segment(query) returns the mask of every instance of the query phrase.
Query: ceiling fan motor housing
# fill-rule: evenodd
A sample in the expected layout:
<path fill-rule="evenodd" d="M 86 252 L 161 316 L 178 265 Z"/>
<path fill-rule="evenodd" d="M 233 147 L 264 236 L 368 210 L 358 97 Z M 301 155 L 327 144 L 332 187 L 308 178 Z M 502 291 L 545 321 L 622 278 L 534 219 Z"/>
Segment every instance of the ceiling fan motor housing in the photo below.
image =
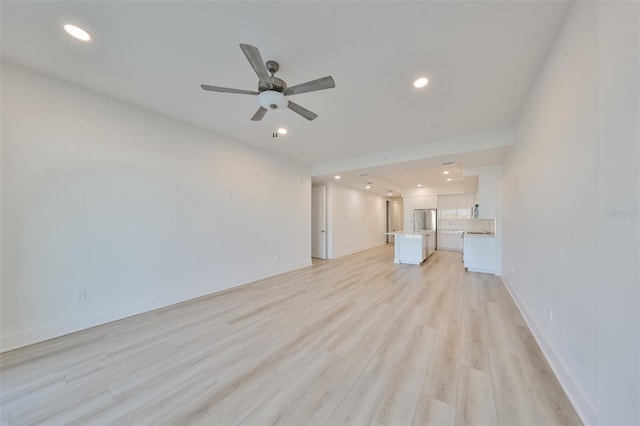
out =
<path fill-rule="evenodd" d="M 261 82 L 259 82 L 259 92 L 270 90 L 276 91 L 282 93 L 287 87 L 286 83 L 282 79 L 272 76 L 267 78 L 270 86 L 268 87 Z"/>
<path fill-rule="evenodd" d="M 260 105 L 264 108 L 269 109 L 286 109 L 289 103 L 285 95 L 277 91 L 271 90 L 266 90 L 261 92 L 258 96 Z"/>
<path fill-rule="evenodd" d="M 282 93 L 287 89 L 286 83 L 281 79 L 274 76 L 274 75 L 279 69 L 279 64 L 274 61 L 267 61 L 265 65 L 267 70 L 271 75 L 267 79 L 267 81 L 259 81 L 259 92 L 271 90 L 276 91 Z"/>

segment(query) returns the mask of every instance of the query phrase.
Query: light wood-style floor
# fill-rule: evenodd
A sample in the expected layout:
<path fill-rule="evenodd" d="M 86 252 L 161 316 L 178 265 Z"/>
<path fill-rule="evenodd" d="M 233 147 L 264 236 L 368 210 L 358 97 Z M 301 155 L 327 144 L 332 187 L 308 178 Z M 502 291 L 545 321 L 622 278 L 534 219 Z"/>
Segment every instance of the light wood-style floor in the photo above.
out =
<path fill-rule="evenodd" d="M 393 265 L 393 246 L 387 245 L 335 260 L 315 262 L 313 266 L 216 295 L 208 296 L 3 354 L 0 363 L 2 424 L 186 424 L 257 425 L 275 424 L 424 425 L 494 425 L 581 424 L 499 278 L 489 275 L 465 272 L 457 252 L 436 252 L 423 266 Z"/>

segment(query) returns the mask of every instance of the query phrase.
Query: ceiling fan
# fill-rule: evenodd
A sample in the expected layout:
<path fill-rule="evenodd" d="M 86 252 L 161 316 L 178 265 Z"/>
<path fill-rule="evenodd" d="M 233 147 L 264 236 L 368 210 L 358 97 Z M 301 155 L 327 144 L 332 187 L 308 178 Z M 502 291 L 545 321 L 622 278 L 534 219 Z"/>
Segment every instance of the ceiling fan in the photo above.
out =
<path fill-rule="evenodd" d="M 208 91 L 253 95 L 258 95 L 260 106 L 250 120 L 260 121 L 269 109 L 280 110 L 287 108 L 295 112 L 310 121 L 316 118 L 316 114 L 289 100 L 287 96 L 294 95 L 336 87 L 333 77 L 329 76 L 288 87 L 283 80 L 274 76 L 279 69 L 279 63 L 272 61 L 264 62 L 257 47 L 245 44 L 240 44 L 240 48 L 250 63 L 259 78 L 258 91 L 235 89 L 201 84 L 202 89 Z"/>

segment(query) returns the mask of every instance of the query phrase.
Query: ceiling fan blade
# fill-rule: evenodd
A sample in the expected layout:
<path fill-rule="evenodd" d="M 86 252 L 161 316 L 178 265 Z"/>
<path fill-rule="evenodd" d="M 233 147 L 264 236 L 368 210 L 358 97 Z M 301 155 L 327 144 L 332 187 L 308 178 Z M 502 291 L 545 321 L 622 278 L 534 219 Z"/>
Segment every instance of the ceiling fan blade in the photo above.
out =
<path fill-rule="evenodd" d="M 257 47 L 245 44 L 240 44 L 241 49 L 253 68 L 259 78 L 260 81 L 265 87 L 270 88 L 272 87 L 271 83 L 269 80 L 269 74 L 266 68 L 265 64 Z"/>
<path fill-rule="evenodd" d="M 310 121 L 314 120 L 318 115 L 295 103 L 291 101 L 289 101 L 288 106 L 288 108 L 297 113 L 305 118 Z"/>
<path fill-rule="evenodd" d="M 259 93 L 260 92 L 254 91 L 250 91 L 246 90 L 236 89 L 222 87 L 206 85 L 202 84 L 201 87 L 203 90 L 230 93 L 241 94 L 254 95 L 258 95 Z"/>
<path fill-rule="evenodd" d="M 252 117 L 251 120 L 254 121 L 259 121 L 263 118 L 267 111 L 267 109 L 263 107 L 259 107 L 259 108 L 256 112 Z"/>
<path fill-rule="evenodd" d="M 284 92 L 285 95 L 293 95 L 315 91 L 327 89 L 335 87 L 335 82 L 331 76 L 327 76 L 319 79 L 300 84 L 287 88 Z"/>

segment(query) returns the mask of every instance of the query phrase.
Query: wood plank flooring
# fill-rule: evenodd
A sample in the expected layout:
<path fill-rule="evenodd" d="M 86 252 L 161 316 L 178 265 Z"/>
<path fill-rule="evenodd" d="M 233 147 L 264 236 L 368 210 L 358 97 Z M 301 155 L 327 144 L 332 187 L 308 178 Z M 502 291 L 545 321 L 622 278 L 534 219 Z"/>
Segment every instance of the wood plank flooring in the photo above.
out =
<path fill-rule="evenodd" d="M 95 424 L 310 425 L 485 425 L 582 424 L 549 367 L 499 277 L 464 271 L 458 252 L 437 252 L 422 266 L 393 264 L 393 246 L 387 245 L 338 259 L 314 262 L 312 266 L 215 295 L 208 296 L 2 354 L 0 358 L 0 417 L 2 425 L 47 424 Z"/>

